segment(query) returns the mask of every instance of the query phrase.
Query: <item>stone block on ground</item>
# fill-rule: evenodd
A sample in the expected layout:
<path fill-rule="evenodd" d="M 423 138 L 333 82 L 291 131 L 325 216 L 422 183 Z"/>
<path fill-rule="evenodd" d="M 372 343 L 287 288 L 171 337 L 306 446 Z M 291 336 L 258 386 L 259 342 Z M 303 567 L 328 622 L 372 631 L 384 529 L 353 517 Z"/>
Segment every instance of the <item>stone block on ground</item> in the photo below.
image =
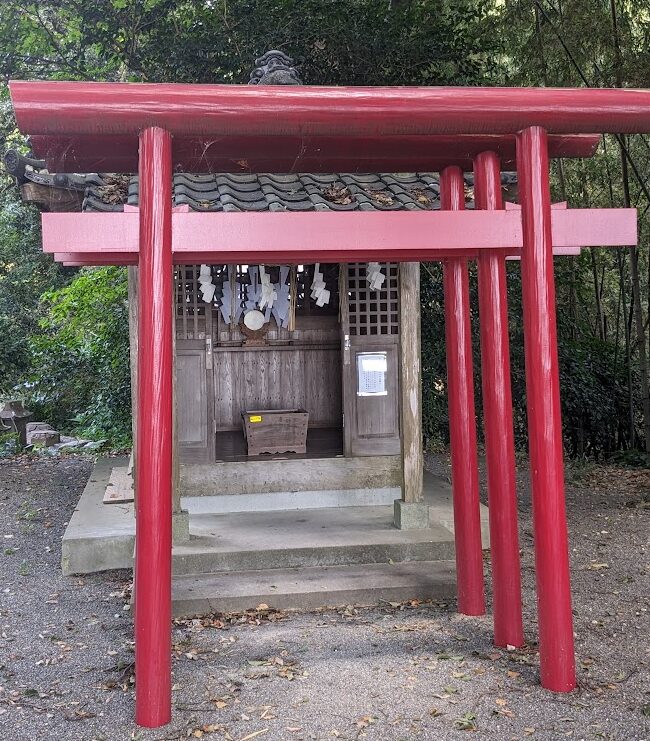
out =
<path fill-rule="evenodd" d="M 53 430 L 52 426 L 48 423 L 42 422 L 29 422 L 26 426 L 27 433 L 40 430 Z"/>
<path fill-rule="evenodd" d="M 27 432 L 27 445 L 42 445 L 46 447 L 56 444 L 60 442 L 60 436 L 59 432 L 52 429 L 39 429 Z"/>
<path fill-rule="evenodd" d="M 394 524 L 396 528 L 403 530 L 426 529 L 430 527 L 429 505 L 425 502 L 405 502 L 402 500 L 395 500 L 394 505 Z"/>

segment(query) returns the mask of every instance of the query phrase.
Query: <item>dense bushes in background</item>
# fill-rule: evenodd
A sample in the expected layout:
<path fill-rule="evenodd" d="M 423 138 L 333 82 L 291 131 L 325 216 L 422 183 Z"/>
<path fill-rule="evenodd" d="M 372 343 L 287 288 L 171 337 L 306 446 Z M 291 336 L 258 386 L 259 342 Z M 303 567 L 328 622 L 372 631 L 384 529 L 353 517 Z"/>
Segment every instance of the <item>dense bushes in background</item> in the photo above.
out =
<path fill-rule="evenodd" d="M 41 300 L 43 314 L 38 331 L 31 338 L 32 368 L 30 376 L 29 405 L 40 417 L 63 429 L 71 430 L 94 439 L 107 438 L 116 446 L 128 445 L 131 431 L 130 422 L 131 411 L 127 287 L 127 273 L 125 268 L 104 267 L 82 270 L 68 285 L 58 290 L 44 294 Z"/>
<path fill-rule="evenodd" d="M 1 78 L 79 79 L 202 82 L 246 82 L 255 57 L 273 47 L 294 55 L 305 82 L 314 84 L 509 85 L 647 87 L 650 76 L 650 22 L 646 0 L 505 2 L 494 0 L 335 0 L 325 3 L 314 0 L 101 0 L 84 4 L 74 0 L 4 0 L 0 5 L 0 70 Z M 649 303 L 650 185 L 650 138 L 642 136 L 606 137 L 594 159 L 553 165 L 553 198 L 576 207 L 638 206 L 640 215 L 639 250 L 585 250 L 581 256 L 556 259 L 559 352 L 566 450 L 575 456 L 648 448 L 650 437 Z M 124 275 L 118 270 L 75 271 L 61 269 L 39 253 L 38 214 L 19 203 L 16 188 L 0 176 L 0 395 L 18 391 L 64 429 L 76 428 L 118 440 L 128 435 L 129 400 Z M 423 397 L 425 437 L 429 444 L 445 443 L 448 433 L 441 268 L 423 269 Z M 521 447 L 527 442 L 519 267 L 508 265 L 515 437 Z M 19 142 L 8 113 L 6 89 L 0 83 L 0 147 Z M 476 275 L 471 275 L 477 414 L 482 419 L 477 327 Z M 41 293 L 56 290 L 40 302 Z"/>

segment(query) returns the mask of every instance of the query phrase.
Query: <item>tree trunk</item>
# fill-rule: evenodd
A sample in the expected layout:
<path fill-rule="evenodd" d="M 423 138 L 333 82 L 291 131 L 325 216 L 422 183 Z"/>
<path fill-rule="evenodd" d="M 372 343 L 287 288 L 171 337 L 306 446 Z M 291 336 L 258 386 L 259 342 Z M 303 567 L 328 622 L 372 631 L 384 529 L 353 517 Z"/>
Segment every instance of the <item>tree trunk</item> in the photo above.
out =
<path fill-rule="evenodd" d="M 650 450 L 650 387 L 645 327 L 641 299 L 641 294 L 638 259 L 638 251 L 636 246 L 630 246 L 628 250 L 630 258 L 630 273 L 632 289 L 632 305 L 637 337 L 644 429 L 644 445 L 646 450 Z M 617 13 L 616 0 L 610 0 L 613 41 L 615 56 L 616 87 L 623 87 L 622 70 L 622 57 Z M 620 150 L 623 181 L 624 205 L 630 208 L 631 200 L 630 195 L 628 161 L 629 157 L 626 136 L 618 136 Z M 643 187 L 643 180 L 640 181 L 647 196 L 647 188 Z"/>
<path fill-rule="evenodd" d="M 630 273 L 632 292 L 632 306 L 636 331 L 637 347 L 639 367 L 643 414 L 644 444 L 646 450 L 650 450 L 650 385 L 645 327 L 642 308 L 638 256 L 637 246 L 630 246 L 628 250 L 630 261 Z M 628 163 L 625 154 L 625 137 L 620 137 L 623 141 L 621 148 L 621 162 L 623 178 L 624 206 L 630 207 L 631 200 L 630 196 Z"/>

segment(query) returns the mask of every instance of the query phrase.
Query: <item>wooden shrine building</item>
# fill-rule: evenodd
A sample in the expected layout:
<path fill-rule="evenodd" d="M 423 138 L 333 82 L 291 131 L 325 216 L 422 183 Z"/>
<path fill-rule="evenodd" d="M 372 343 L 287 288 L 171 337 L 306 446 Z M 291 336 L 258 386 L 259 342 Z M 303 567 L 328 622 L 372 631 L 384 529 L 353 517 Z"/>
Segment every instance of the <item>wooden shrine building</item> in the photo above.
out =
<path fill-rule="evenodd" d="M 136 434 L 135 630 L 136 652 L 136 720 L 144 726 L 159 726 L 170 720 L 171 551 L 173 513 L 179 514 L 175 482 L 178 459 L 205 468 L 229 460 L 248 465 L 251 440 L 256 454 L 273 444 L 257 432 L 273 411 L 287 415 L 281 435 L 306 432 L 305 476 L 321 455 L 353 471 L 356 462 L 371 459 L 380 479 L 398 473 L 397 526 L 428 527 L 424 500 L 420 397 L 419 262 L 439 260 L 443 266 L 458 611 L 475 616 L 485 612 L 480 524 L 467 261 L 478 263 L 481 355 L 493 583 L 494 639 L 499 646 L 523 644 L 509 356 L 505 259 L 521 258 L 529 443 L 535 538 L 541 681 L 550 690 L 566 692 L 575 688 L 575 675 L 555 320 L 554 255 L 575 254 L 585 246 L 622 246 L 637 243 L 635 209 L 570 209 L 550 201 L 549 157 L 590 157 L 601 133 L 650 132 L 650 90 L 463 88 L 335 88 L 300 85 L 288 59 L 274 51 L 260 60 L 251 85 L 190 85 L 15 81 L 9 84 L 18 127 L 31 140 L 34 162 L 14 162 L 26 198 L 43 204 L 43 248 L 66 265 L 129 265 L 137 326 L 134 337 Z M 504 201 L 502 173 L 517 172 L 517 203 Z M 464 173 L 474 174 L 469 204 Z M 138 179 L 93 173 L 138 173 Z M 295 461 L 271 461 L 268 469 Z"/>

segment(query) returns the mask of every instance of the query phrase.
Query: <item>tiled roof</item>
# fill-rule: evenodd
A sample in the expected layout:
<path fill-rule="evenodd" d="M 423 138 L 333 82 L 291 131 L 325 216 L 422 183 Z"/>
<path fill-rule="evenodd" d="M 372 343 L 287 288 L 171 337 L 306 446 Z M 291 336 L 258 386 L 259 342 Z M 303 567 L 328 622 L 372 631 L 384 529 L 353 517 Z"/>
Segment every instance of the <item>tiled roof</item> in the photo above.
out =
<path fill-rule="evenodd" d="M 258 174 L 210 174 L 204 175 L 179 173 L 174 175 L 174 205 L 188 205 L 193 211 L 348 211 L 433 210 L 439 208 L 439 179 L 436 173 L 401 174 Z M 95 181 L 89 183 L 83 205 L 84 211 L 122 211 L 123 204 L 111 194 L 110 188 L 100 186 Z M 138 179 L 133 177 L 129 180 L 127 203 L 134 206 L 138 204 Z M 506 186 L 516 184 L 516 175 L 504 174 L 503 181 Z M 470 198 L 473 179 L 470 175 L 464 177 Z"/>
<path fill-rule="evenodd" d="M 174 206 L 187 205 L 193 211 L 353 211 L 435 210 L 439 208 L 439 177 L 437 173 L 325 174 L 252 174 L 240 173 L 194 174 L 182 172 L 173 174 L 173 190 Z M 92 173 L 83 175 L 50 173 L 45 169 L 45 162 L 24 157 L 11 149 L 5 155 L 5 166 L 22 187 L 29 186 L 31 190 L 23 190 L 23 197 L 48 210 L 81 210 L 89 212 L 123 211 L 125 204 L 138 205 L 138 176 Z M 516 174 L 503 172 L 502 181 L 508 200 L 516 200 Z M 466 203 L 469 208 L 473 207 L 473 175 L 465 173 Z M 62 199 L 64 193 L 74 197 Z"/>

